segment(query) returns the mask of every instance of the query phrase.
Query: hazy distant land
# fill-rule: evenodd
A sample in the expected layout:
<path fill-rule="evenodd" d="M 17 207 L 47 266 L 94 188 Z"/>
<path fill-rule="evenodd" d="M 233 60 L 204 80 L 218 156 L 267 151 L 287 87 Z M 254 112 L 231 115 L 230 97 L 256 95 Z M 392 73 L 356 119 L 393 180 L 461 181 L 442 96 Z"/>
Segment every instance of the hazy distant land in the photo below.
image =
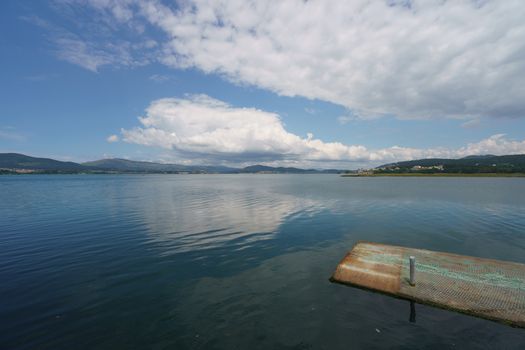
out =
<path fill-rule="evenodd" d="M 273 167 L 261 165 L 256 165 L 240 168 L 221 166 L 167 164 L 141 161 L 135 161 L 115 158 L 113 159 L 105 159 L 83 163 L 65 162 L 47 158 L 40 158 L 14 153 L 0 153 L 0 174 L 118 174 L 122 173 L 159 174 L 227 174 L 250 173 L 279 173 L 302 174 L 336 174 L 345 172 L 345 170 L 329 169 L 317 170 L 319 169 L 303 169 L 291 167 Z"/>

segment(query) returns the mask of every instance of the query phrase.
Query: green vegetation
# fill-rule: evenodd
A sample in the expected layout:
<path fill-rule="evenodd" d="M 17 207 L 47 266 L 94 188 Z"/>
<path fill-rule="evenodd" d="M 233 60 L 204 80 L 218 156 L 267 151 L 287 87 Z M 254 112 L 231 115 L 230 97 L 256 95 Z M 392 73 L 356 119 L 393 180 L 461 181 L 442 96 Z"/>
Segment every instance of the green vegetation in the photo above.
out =
<path fill-rule="evenodd" d="M 525 173 L 417 173 L 413 172 L 409 173 L 388 173 L 384 173 L 360 174 L 344 174 L 340 176 L 347 177 L 386 177 L 384 176 L 391 177 L 525 177 Z"/>
<path fill-rule="evenodd" d="M 72 162 L 64 162 L 46 158 L 39 158 L 13 153 L 4 153 L 0 155 L 0 169 L 9 172 L 27 173 L 36 171 L 40 172 L 59 173 L 80 172 L 85 169 L 82 165 Z"/>
<path fill-rule="evenodd" d="M 484 175 L 495 175 L 499 176 L 506 175 L 519 175 L 525 173 L 525 155 L 509 155 L 501 156 L 486 155 L 482 156 L 471 156 L 459 159 L 424 159 L 387 164 L 379 167 L 372 170 L 372 175 L 426 175 L 475 175 L 479 176 Z"/>
<path fill-rule="evenodd" d="M 458 159 L 443 159 L 439 158 L 423 159 L 386 164 L 373 169 L 363 169 L 344 173 L 342 176 L 348 177 L 359 176 L 451 176 L 455 177 L 459 176 L 492 177 L 525 177 L 525 155 L 506 155 L 502 156 L 486 155 L 480 156 L 470 156 Z"/>

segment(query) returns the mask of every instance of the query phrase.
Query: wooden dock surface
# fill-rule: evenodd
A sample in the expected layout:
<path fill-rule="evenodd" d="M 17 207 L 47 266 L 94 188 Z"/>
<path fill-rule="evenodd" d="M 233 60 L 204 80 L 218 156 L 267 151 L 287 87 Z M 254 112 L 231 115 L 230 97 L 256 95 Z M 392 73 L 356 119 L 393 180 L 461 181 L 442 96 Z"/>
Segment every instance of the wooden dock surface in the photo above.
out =
<path fill-rule="evenodd" d="M 330 281 L 371 290 L 420 303 L 456 311 L 504 323 L 518 327 L 525 327 L 525 264 L 493 260 L 432 251 L 364 242 L 360 242 L 347 254 L 337 267 Z M 409 284 L 409 256 L 415 256 L 415 286 Z"/>

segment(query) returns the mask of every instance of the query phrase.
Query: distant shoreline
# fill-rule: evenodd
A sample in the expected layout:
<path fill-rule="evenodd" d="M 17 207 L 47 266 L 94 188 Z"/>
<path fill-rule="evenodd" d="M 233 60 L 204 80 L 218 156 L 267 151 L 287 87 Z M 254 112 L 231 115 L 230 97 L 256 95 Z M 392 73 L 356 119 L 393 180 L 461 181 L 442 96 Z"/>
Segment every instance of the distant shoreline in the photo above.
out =
<path fill-rule="evenodd" d="M 376 174 L 343 174 L 339 176 L 344 177 L 525 177 L 525 173 L 474 173 L 470 174 L 466 173 L 394 173 L 389 174 L 387 173 L 380 173 Z"/>
<path fill-rule="evenodd" d="M 355 177 L 511 177 L 520 178 L 525 177 L 525 173 L 474 173 L 470 174 L 466 173 L 390 173 L 364 174 L 350 173 L 346 174 L 342 173 L 284 173 L 275 172 L 233 173 L 204 173 L 162 172 L 43 172 L 36 171 L 32 172 L 0 172 L 0 176 L 27 176 L 50 175 L 135 175 L 244 175 L 328 175 L 338 175 L 341 177 L 357 178 Z"/>
<path fill-rule="evenodd" d="M 341 175 L 341 173 L 306 172 L 302 173 L 284 172 L 247 172 L 215 173 L 197 172 L 193 173 L 173 172 L 44 172 L 34 171 L 32 172 L 0 172 L 0 176 L 28 176 L 51 175 L 89 175 L 87 176 L 96 175 Z"/>

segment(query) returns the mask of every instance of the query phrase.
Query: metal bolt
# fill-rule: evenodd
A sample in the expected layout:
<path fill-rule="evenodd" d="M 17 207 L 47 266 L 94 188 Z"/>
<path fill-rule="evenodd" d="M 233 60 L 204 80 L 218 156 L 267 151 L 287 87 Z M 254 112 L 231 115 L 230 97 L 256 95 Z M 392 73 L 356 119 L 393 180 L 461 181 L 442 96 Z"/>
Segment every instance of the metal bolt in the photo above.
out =
<path fill-rule="evenodd" d="M 414 256 L 410 256 L 409 258 L 410 268 L 410 278 L 409 282 L 411 286 L 415 286 L 415 258 Z"/>

